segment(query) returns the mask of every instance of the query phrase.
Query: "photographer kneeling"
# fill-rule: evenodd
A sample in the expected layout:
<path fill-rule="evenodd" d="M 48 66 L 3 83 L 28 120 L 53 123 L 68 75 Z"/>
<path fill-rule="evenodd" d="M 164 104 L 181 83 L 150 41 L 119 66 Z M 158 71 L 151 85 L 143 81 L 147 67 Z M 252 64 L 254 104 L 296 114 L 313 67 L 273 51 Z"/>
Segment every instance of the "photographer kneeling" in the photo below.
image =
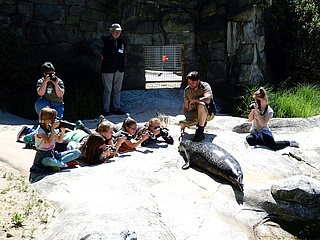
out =
<path fill-rule="evenodd" d="M 45 107 L 49 107 L 57 111 L 57 117 L 63 120 L 64 106 L 63 98 L 65 90 L 63 81 L 55 75 L 55 68 L 51 62 L 46 62 L 41 66 L 41 70 L 44 76 L 37 81 L 37 92 L 40 97 L 35 104 L 35 110 L 39 116 L 41 109 Z"/>
<path fill-rule="evenodd" d="M 274 111 L 268 104 L 267 94 L 264 88 L 260 86 L 259 90 L 254 93 L 253 98 L 256 100 L 251 103 L 249 107 L 251 111 L 248 117 L 249 122 L 252 122 L 252 126 L 250 130 L 250 134 L 246 138 L 247 143 L 251 146 L 258 145 L 264 145 L 274 150 L 278 150 L 283 148 L 287 146 L 295 147 L 299 147 L 299 143 L 295 141 L 275 141 L 272 133 L 270 129 L 267 125 L 273 116 Z"/>

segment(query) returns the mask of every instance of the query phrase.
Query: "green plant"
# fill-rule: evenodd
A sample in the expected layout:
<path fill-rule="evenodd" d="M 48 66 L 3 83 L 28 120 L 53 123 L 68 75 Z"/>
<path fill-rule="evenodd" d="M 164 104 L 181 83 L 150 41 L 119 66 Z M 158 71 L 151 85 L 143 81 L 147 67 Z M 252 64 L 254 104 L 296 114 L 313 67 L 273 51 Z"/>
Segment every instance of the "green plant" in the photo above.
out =
<path fill-rule="evenodd" d="M 295 118 L 300 117 L 305 118 L 313 116 L 320 114 L 320 94 L 319 96 L 320 87 L 319 85 L 305 84 L 299 84 L 291 88 L 287 88 L 283 85 L 276 89 L 270 86 L 265 86 L 268 96 L 268 101 L 269 105 L 273 108 L 274 112 L 274 117 L 285 118 Z M 238 103 L 236 116 L 247 117 L 250 111 L 248 108 L 249 103 L 252 101 L 252 96 L 254 92 L 259 88 L 255 86 L 253 87 L 245 87 L 244 94 L 236 98 Z"/>
<path fill-rule="evenodd" d="M 40 215 L 37 217 L 39 218 L 41 223 L 44 224 L 48 222 L 48 218 L 49 216 L 47 212 L 46 214 Z"/>
<path fill-rule="evenodd" d="M 236 96 L 234 102 L 237 104 L 236 109 L 235 116 L 246 117 L 248 116 L 251 110 L 249 108 L 250 103 L 254 100 L 252 96 L 253 96 L 254 92 L 255 92 L 258 90 L 259 86 L 244 86 L 240 96 Z M 272 94 L 273 88 L 270 86 L 268 85 L 264 86 L 264 87 L 267 92 L 267 93 L 269 96 L 268 98 L 270 99 L 270 94 Z"/>
<path fill-rule="evenodd" d="M 9 173 L 5 172 L 3 175 L 3 178 L 6 178 L 8 180 L 13 180 L 14 176 L 15 175 L 11 172 Z"/>
<path fill-rule="evenodd" d="M 272 71 L 272 80 L 275 85 L 286 79 L 290 79 L 291 83 L 300 83 L 304 82 L 311 83 L 318 83 L 320 76 L 320 70 L 318 66 L 320 50 L 320 6 L 318 0 L 273 0 L 269 13 L 266 19 L 266 54 L 269 65 Z"/>
<path fill-rule="evenodd" d="M 23 225 L 24 220 L 23 216 L 19 213 L 18 212 L 14 212 L 11 218 L 11 220 L 14 226 L 17 227 L 22 227 Z"/>
<path fill-rule="evenodd" d="M 2 189 L 0 193 L 1 194 L 7 194 L 8 192 L 11 188 L 9 187 L 5 187 L 7 188 Z"/>
<path fill-rule="evenodd" d="M 28 216 L 34 205 L 33 203 L 29 202 L 25 208 L 25 215 Z"/>

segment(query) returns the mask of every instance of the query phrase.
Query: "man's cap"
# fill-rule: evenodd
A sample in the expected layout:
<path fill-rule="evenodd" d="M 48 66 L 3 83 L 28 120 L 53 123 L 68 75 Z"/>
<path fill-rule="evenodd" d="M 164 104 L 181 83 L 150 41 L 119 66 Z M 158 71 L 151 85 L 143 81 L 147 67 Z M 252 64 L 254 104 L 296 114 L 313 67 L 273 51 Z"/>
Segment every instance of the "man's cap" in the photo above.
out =
<path fill-rule="evenodd" d="M 110 30 L 122 30 L 121 26 L 119 25 L 121 24 L 115 23 L 111 25 Z"/>

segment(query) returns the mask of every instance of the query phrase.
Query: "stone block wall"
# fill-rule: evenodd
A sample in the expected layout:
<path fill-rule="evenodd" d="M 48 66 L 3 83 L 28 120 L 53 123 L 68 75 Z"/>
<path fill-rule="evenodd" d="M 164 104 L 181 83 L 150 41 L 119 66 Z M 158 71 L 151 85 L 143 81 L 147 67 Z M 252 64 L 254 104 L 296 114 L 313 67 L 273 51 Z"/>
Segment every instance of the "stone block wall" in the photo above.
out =
<path fill-rule="evenodd" d="M 93 55 L 90 49 L 91 42 L 105 34 L 109 34 L 109 28 L 112 23 L 119 22 L 123 28 L 122 35 L 127 42 L 128 62 L 123 89 L 143 89 L 145 80 L 144 73 L 144 45 L 183 45 L 183 53 L 184 73 L 197 69 L 202 74 L 202 79 L 210 83 L 215 90 L 215 95 L 221 95 L 231 86 L 237 84 L 261 84 L 265 82 L 264 73 L 266 62 L 264 51 L 264 38 L 263 11 L 250 0 L 162 0 L 150 1 L 142 0 L 120 1 L 82 0 L 0 0 L 0 24 L 7 26 L 13 26 L 19 34 L 25 35 L 35 51 L 35 56 L 40 66 L 45 61 L 51 61 L 56 64 L 85 64 L 95 72 L 99 71 L 100 60 Z"/>

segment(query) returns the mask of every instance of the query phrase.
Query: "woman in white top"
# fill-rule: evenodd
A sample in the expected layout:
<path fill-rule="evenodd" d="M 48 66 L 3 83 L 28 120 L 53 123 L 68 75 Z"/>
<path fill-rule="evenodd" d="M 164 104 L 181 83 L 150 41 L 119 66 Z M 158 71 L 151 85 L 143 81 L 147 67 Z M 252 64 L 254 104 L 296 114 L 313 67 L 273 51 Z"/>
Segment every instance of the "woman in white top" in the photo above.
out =
<path fill-rule="evenodd" d="M 269 121 L 273 116 L 274 110 L 268 105 L 268 101 L 267 94 L 264 88 L 260 86 L 259 90 L 254 93 L 253 98 L 256 100 L 252 104 L 252 109 L 248 117 L 249 122 L 252 122 L 252 126 L 250 130 L 250 134 L 246 138 L 247 143 L 251 146 L 258 145 L 264 145 L 274 150 L 278 150 L 283 148 L 287 146 L 297 147 L 300 145 L 295 141 L 275 141 L 272 133 L 268 125 Z"/>

